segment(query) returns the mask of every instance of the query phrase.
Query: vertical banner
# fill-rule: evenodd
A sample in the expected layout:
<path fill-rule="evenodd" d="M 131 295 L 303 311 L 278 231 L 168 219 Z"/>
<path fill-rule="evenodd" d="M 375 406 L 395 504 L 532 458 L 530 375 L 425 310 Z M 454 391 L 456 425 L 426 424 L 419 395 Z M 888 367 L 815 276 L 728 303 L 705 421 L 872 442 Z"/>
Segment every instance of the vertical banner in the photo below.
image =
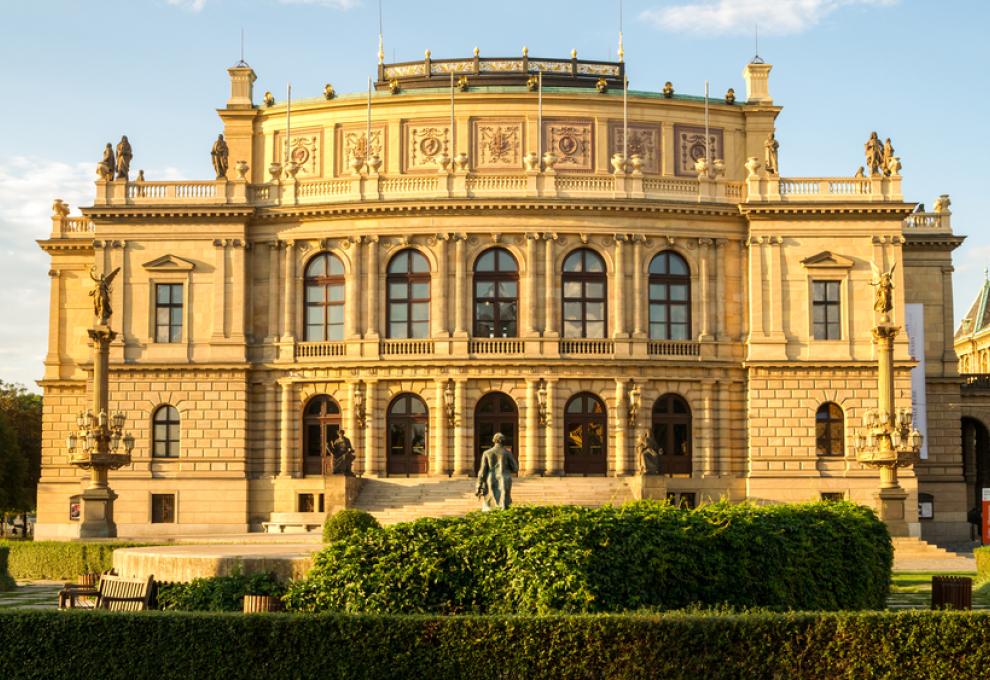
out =
<path fill-rule="evenodd" d="M 986 545 L 990 544 L 990 488 L 983 488 L 981 498 L 981 514 L 980 518 L 981 522 L 981 534 L 982 544 Z"/>
<path fill-rule="evenodd" d="M 909 346 L 909 353 L 918 363 L 911 371 L 912 411 L 915 426 L 924 437 L 920 455 L 922 459 L 928 459 L 927 407 L 925 373 L 926 368 L 925 357 L 924 306 L 920 303 L 905 304 L 906 329 Z"/>

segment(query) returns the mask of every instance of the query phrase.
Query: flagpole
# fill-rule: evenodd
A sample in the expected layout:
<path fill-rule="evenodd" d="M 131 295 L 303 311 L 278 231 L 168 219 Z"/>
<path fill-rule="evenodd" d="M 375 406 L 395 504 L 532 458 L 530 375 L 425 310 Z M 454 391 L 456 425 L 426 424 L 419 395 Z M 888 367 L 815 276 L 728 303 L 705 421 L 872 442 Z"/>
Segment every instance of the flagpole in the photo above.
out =
<path fill-rule="evenodd" d="M 705 107 L 704 111 L 705 117 L 705 143 L 706 163 L 709 173 L 711 166 L 710 141 L 709 122 L 709 81 L 705 80 Z"/>
<path fill-rule="evenodd" d="M 450 139 L 451 137 L 450 154 L 452 159 L 456 153 L 456 140 L 455 117 L 455 95 L 454 74 L 453 69 L 450 74 Z"/>
<path fill-rule="evenodd" d="M 372 80 L 369 76 L 368 81 L 367 110 L 366 135 L 365 164 L 367 164 L 371 154 L 371 118 L 372 96 Z"/>
<path fill-rule="evenodd" d="M 542 154 L 542 118 L 543 114 L 542 93 L 542 69 L 538 74 L 538 118 L 537 143 L 538 167 L 541 162 Z"/>
<path fill-rule="evenodd" d="M 628 161 L 628 111 L 627 106 L 628 80 L 627 76 L 623 73 L 624 84 L 623 93 L 623 157 L 624 161 Z"/>
<path fill-rule="evenodd" d="M 287 98 L 286 121 L 286 130 L 285 151 L 283 161 L 286 166 L 290 161 L 291 116 L 291 83 L 287 83 Z"/>

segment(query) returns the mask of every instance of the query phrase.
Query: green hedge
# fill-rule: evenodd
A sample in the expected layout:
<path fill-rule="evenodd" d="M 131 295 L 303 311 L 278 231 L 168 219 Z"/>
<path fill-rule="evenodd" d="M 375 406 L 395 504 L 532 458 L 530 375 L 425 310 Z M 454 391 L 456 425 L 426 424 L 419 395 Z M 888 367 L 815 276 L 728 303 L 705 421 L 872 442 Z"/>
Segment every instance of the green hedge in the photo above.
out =
<path fill-rule="evenodd" d="M 56 580 L 73 579 L 82 574 L 104 572 L 112 567 L 112 554 L 115 549 L 125 547 L 137 547 L 148 544 L 119 542 L 43 541 L 0 541 L 0 547 L 9 548 L 10 552 L 8 568 L 11 576 L 19 580 Z"/>
<path fill-rule="evenodd" d="M 9 548 L 5 546 L 0 546 L 0 592 L 11 590 L 16 587 L 16 581 L 10 576 L 8 566 L 9 552 Z"/>
<path fill-rule="evenodd" d="M 267 595 L 280 596 L 284 594 L 285 588 L 272 573 L 256 573 L 248 575 L 241 574 L 195 579 L 188 583 L 173 583 L 159 585 L 157 599 L 159 607 L 164 610 L 191 611 L 242 611 L 244 595 Z"/>
<path fill-rule="evenodd" d="M 474 680 L 500 678 L 552 679 L 625 678 L 785 679 L 886 678 L 905 680 L 985 677 L 990 664 L 990 615 L 983 613 L 908 612 L 900 613 L 753 613 L 737 615 L 589 615 L 542 617 L 472 617 L 194 614 L 175 612 L 125 613 L 0 610 L 0 678 L 33 678 L 255 678 L 270 677 L 303 678 Z"/>
<path fill-rule="evenodd" d="M 323 532 L 323 541 L 327 543 L 347 538 L 352 534 L 373 529 L 377 529 L 381 526 L 377 519 L 369 513 L 356 509 L 343 509 L 331 515 L 324 521 Z"/>
<path fill-rule="evenodd" d="M 523 507 L 456 518 L 426 519 L 359 534 L 330 544 L 316 556 L 308 577 L 291 585 L 284 602 L 293 610 L 362 613 L 523 613 L 534 614 L 678 609 L 692 604 L 815 610 L 884 608 L 889 586 L 893 550 L 886 528 L 869 509 L 845 502 L 766 506 L 719 503 L 688 511 L 664 503 L 638 502 L 616 508 Z"/>

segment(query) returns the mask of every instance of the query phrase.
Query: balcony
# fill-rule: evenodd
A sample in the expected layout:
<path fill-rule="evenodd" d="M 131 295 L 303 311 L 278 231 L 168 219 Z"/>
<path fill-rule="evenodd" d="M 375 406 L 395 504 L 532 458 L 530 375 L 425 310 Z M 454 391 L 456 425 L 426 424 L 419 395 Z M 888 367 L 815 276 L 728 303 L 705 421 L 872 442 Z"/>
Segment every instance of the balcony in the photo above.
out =
<path fill-rule="evenodd" d="M 700 342 L 694 341 L 662 340 L 649 340 L 647 348 L 647 352 L 649 356 L 665 357 L 696 357 L 700 356 L 701 350 Z"/>
<path fill-rule="evenodd" d="M 964 392 L 977 392 L 990 391 L 990 374 L 984 373 L 978 374 L 962 374 L 965 381 L 962 388 Z"/>
<path fill-rule="evenodd" d="M 615 341 L 608 339 L 590 339 L 582 338 L 580 339 L 561 339 L 559 342 L 559 351 L 562 356 L 612 356 L 615 352 Z"/>
<path fill-rule="evenodd" d="M 516 355 L 524 353 L 524 341 L 517 338 L 480 338 L 476 339 L 470 339 L 468 343 L 468 353 L 472 355 L 486 355 L 490 356 L 507 355 Z"/>

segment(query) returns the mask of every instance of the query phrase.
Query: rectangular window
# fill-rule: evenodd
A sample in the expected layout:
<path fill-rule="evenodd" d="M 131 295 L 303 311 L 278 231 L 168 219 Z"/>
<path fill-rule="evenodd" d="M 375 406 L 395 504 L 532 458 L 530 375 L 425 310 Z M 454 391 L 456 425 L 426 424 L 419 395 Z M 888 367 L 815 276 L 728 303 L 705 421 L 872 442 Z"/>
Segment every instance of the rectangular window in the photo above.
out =
<path fill-rule="evenodd" d="M 151 509 L 152 523 L 175 523 L 175 494 L 152 494 L 151 499 Z"/>
<path fill-rule="evenodd" d="M 182 330 L 182 324 L 183 288 L 182 284 L 156 284 L 155 327 L 155 343 L 174 343 L 181 342 Z"/>
<path fill-rule="evenodd" d="M 298 499 L 298 512 L 310 513 L 315 511 L 314 500 L 314 495 L 310 493 L 299 494 Z"/>
<path fill-rule="evenodd" d="M 829 502 L 840 502 L 844 500 L 845 496 L 843 492 L 821 492 L 820 495 L 822 501 Z"/>
<path fill-rule="evenodd" d="M 813 302 L 812 306 L 813 322 L 813 337 L 817 340 L 836 340 L 841 339 L 840 326 L 840 281 L 812 281 Z"/>

